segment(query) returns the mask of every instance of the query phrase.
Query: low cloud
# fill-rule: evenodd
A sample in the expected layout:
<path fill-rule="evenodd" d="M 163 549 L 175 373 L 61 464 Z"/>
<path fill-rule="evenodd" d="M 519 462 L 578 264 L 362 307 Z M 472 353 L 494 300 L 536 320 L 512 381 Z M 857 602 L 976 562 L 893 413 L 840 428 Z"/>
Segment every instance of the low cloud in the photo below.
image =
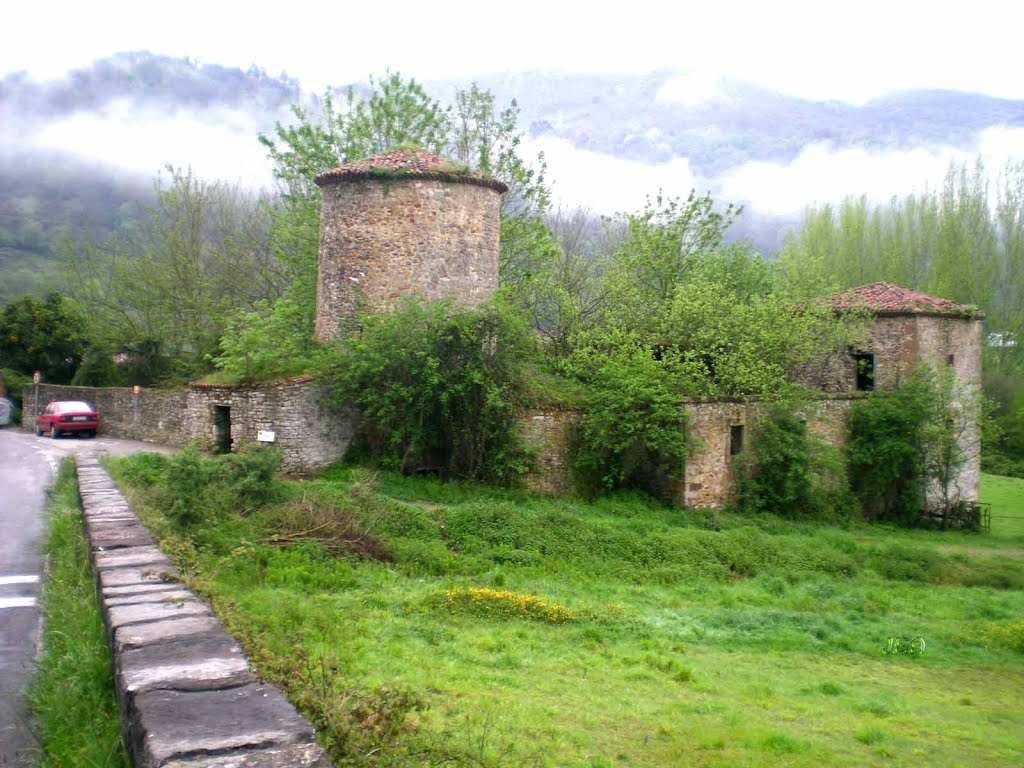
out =
<path fill-rule="evenodd" d="M 567 139 L 548 137 L 524 142 L 525 157 L 532 158 L 538 152 L 544 152 L 556 202 L 565 207 L 585 207 L 598 214 L 635 211 L 642 208 L 647 197 L 655 195 L 660 191 L 669 196 L 686 196 L 692 188 L 704 189 L 708 184 L 693 173 L 687 158 L 675 158 L 667 162 L 655 165 L 620 159 L 609 155 L 576 148 Z"/>
<path fill-rule="evenodd" d="M 221 109 L 208 110 L 199 114 L 182 111 L 140 110 L 131 100 L 119 100 L 106 105 L 100 113 L 80 112 L 67 118 L 52 122 L 38 131 L 30 141 L 32 148 L 43 150 L 61 150 L 87 158 L 103 161 L 131 171 L 152 175 L 168 164 L 180 167 L 190 167 L 201 177 L 236 182 L 256 188 L 269 186 L 272 180 L 270 166 L 265 150 L 258 142 L 259 128 L 250 116 L 240 111 Z"/>
<path fill-rule="evenodd" d="M 809 205 L 840 202 L 846 196 L 863 194 L 875 202 L 885 202 L 893 197 L 939 187 L 951 163 L 972 165 L 979 157 L 994 177 L 1009 161 L 1024 162 L 1024 129 L 995 127 L 982 131 L 973 149 L 962 149 L 944 145 L 898 150 L 873 151 L 861 148 L 836 148 L 827 142 L 807 146 L 792 162 L 747 162 L 714 179 L 695 174 L 687 158 L 678 157 L 664 163 L 650 164 L 620 159 L 604 154 L 578 149 L 565 139 L 547 137 L 526 143 L 527 152 L 545 151 L 556 200 L 562 205 L 586 207 L 599 214 L 640 210 L 646 197 L 662 191 L 669 196 L 685 196 L 692 188 L 701 193 L 709 190 L 722 202 L 746 203 L 750 212 L 789 218 L 799 217 Z"/>
<path fill-rule="evenodd" d="M 942 145 L 903 150 L 872 151 L 861 148 L 836 149 L 826 142 L 808 146 L 791 163 L 749 162 L 731 171 L 720 179 L 721 192 L 727 200 L 748 201 L 756 211 L 783 216 L 799 215 L 808 205 L 839 202 L 848 195 L 866 195 L 871 201 L 884 202 L 894 197 L 935 188 L 941 184 L 951 164 L 973 164 L 978 158 L 995 173 L 1009 161 L 1024 161 L 1024 130 L 995 127 L 981 132 L 975 149 L 968 150 Z"/>
<path fill-rule="evenodd" d="M 692 107 L 696 107 L 723 101 L 729 98 L 722 78 L 709 73 L 701 73 L 696 71 L 672 77 L 665 81 L 659 89 L 654 100 L 658 102 L 675 104 Z"/>

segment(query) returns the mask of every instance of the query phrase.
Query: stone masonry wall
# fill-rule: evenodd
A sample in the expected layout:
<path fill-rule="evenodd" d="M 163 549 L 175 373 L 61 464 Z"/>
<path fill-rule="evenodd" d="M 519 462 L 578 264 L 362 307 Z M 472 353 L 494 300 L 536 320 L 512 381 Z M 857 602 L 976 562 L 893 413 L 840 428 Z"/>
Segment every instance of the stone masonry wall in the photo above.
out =
<path fill-rule="evenodd" d="M 193 426 L 194 437 L 205 449 L 214 449 L 216 445 L 216 415 L 218 406 L 229 408 L 231 451 L 257 443 L 260 431 L 274 432 L 274 445 L 282 451 L 282 468 L 287 472 L 302 473 L 322 468 L 340 460 L 348 448 L 355 430 L 356 420 L 353 412 L 328 405 L 328 392 L 314 380 L 305 377 L 295 380 L 249 386 L 192 384 L 189 398 L 188 419 Z"/>
<path fill-rule="evenodd" d="M 556 495 L 564 495 L 572 492 L 573 487 L 569 464 L 569 442 L 572 430 L 579 421 L 579 412 L 557 409 L 536 409 L 523 412 L 519 418 L 526 444 L 537 452 L 537 469 L 525 477 L 525 487 L 532 492 Z"/>
<path fill-rule="evenodd" d="M 133 395 L 131 388 L 98 388 L 43 384 L 29 384 L 23 390 L 22 425 L 28 429 L 34 429 L 35 417 L 43 411 L 49 402 L 57 400 L 80 400 L 93 404 L 100 415 L 100 433 L 111 436 L 175 446 L 185 445 L 192 437 L 186 415 L 189 392 L 185 390 L 142 389 L 138 395 Z"/>
<path fill-rule="evenodd" d="M 42 385 L 29 385 L 24 390 L 23 426 L 32 430 L 35 416 L 52 400 L 83 400 L 94 404 L 100 414 L 100 434 L 180 447 L 194 440 L 207 450 L 216 447 L 215 425 L 217 406 L 226 407 L 230 417 L 231 449 L 235 451 L 258 442 L 259 431 L 274 432 L 274 445 L 282 451 L 282 469 L 287 472 L 302 473 L 322 468 L 341 460 L 355 431 L 356 419 L 352 411 L 330 406 L 325 389 L 308 377 L 293 380 L 249 386 L 192 384 L 188 390 L 143 389 L 137 397 L 127 388 L 100 388 Z"/>
<path fill-rule="evenodd" d="M 390 309 L 400 297 L 417 295 L 430 299 L 452 299 L 472 306 L 491 297 L 498 286 L 499 222 L 499 191 L 488 187 L 426 179 L 360 179 L 324 184 L 322 194 L 316 328 L 317 337 L 325 340 L 335 335 L 339 326 L 364 307 L 374 311 Z"/>
<path fill-rule="evenodd" d="M 687 463 L 684 481 L 678 489 L 675 500 L 679 504 L 695 508 L 717 509 L 727 505 L 735 498 L 736 478 L 731 440 L 734 427 L 742 427 L 742 443 L 739 456 L 750 450 L 756 439 L 757 421 L 765 416 L 766 405 L 756 402 L 702 402 L 685 404 L 689 422 L 687 427 L 692 447 Z M 814 402 L 805 407 L 802 416 L 806 419 L 809 433 L 837 449 L 844 444 L 846 437 L 846 420 L 851 402 L 862 395 L 852 394 L 845 397 L 839 396 Z"/>

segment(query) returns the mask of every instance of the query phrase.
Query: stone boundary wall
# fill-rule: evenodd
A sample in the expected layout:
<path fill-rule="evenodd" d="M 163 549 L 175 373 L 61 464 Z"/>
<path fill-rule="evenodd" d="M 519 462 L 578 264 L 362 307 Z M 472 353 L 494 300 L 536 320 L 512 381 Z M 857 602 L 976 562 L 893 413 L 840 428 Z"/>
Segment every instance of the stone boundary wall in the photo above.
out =
<path fill-rule="evenodd" d="M 679 505 L 701 509 L 720 509 L 732 500 L 736 481 L 731 448 L 734 427 L 742 427 L 738 436 L 743 442 L 741 450 L 749 450 L 756 438 L 755 427 L 765 408 L 761 402 L 692 401 L 683 404 L 688 423 L 685 428 L 697 444 L 688 458 L 683 482 L 669 492 L 673 502 Z M 524 485 L 530 491 L 564 496 L 573 492 L 569 452 L 572 430 L 578 425 L 582 414 L 577 411 L 547 408 L 527 410 L 519 416 L 526 444 L 537 452 L 537 468 L 525 478 Z M 805 406 L 803 415 L 811 433 L 829 445 L 839 448 L 845 443 L 847 416 L 851 403 L 863 397 L 862 393 L 838 394 L 812 401 Z"/>
<path fill-rule="evenodd" d="M 194 384 L 190 386 L 187 419 L 191 427 L 192 437 L 208 450 L 217 450 L 219 429 L 216 417 L 219 408 L 230 415 L 229 436 L 231 450 L 235 451 L 258 442 L 260 432 L 273 433 L 274 445 L 282 451 L 282 470 L 291 473 L 304 473 L 323 468 L 339 461 L 343 458 L 355 433 L 357 418 L 353 411 L 330 405 L 330 394 L 324 386 L 311 377 L 300 378 L 257 385 L 226 385 Z"/>
<path fill-rule="evenodd" d="M 186 390 L 142 389 L 137 396 L 128 388 L 99 388 L 41 384 L 25 386 L 22 427 L 32 430 L 36 416 L 53 400 L 83 400 L 95 405 L 100 415 L 100 434 L 178 447 L 197 441 L 205 450 L 223 450 L 218 429 L 227 429 L 224 443 L 231 452 L 258 443 L 261 432 L 273 434 L 273 445 L 281 450 L 283 472 L 298 474 L 318 470 L 342 459 L 355 432 L 357 418 L 353 411 L 331 405 L 325 388 L 309 376 L 255 385 L 213 385 L 193 383 Z M 224 426 L 218 426 L 218 416 L 222 417 Z"/>
<path fill-rule="evenodd" d="M 237 644 L 226 632 L 207 606 L 180 583 L 180 574 L 157 547 L 105 470 L 94 457 L 79 457 L 77 468 L 80 500 L 100 605 L 110 644 L 116 694 L 122 718 L 122 735 L 134 768 L 330 768 L 326 757 L 314 739 L 314 729 L 274 687 L 255 676 Z"/>
<path fill-rule="evenodd" d="M 22 427 L 34 430 L 35 417 L 53 400 L 81 400 L 94 404 L 100 415 L 100 434 L 173 446 L 182 446 L 192 439 L 189 422 L 185 417 L 189 393 L 187 389 L 143 389 L 136 396 L 129 387 L 109 387 L 101 388 L 43 384 L 28 384 L 23 389 Z"/>

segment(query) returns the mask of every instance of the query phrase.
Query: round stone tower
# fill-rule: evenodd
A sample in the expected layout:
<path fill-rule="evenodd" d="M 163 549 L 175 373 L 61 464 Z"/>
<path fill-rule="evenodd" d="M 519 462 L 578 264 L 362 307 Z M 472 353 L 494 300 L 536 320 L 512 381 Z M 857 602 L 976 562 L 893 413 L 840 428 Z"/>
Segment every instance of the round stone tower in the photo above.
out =
<path fill-rule="evenodd" d="M 422 151 L 402 149 L 358 161 L 320 174 L 314 179 L 322 192 L 315 336 L 322 340 L 330 339 L 359 312 L 388 310 L 403 296 L 418 295 L 428 299 L 448 299 L 473 306 L 491 297 L 498 286 L 499 233 L 499 198 L 508 188 L 499 181 L 460 169 L 444 159 Z"/>

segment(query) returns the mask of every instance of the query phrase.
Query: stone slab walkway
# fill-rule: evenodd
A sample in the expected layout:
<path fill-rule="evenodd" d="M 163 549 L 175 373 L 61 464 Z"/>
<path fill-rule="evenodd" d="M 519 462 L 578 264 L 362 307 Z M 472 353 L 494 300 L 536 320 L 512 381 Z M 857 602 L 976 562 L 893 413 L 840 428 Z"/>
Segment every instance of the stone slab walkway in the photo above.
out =
<path fill-rule="evenodd" d="M 328 768 L 329 763 L 314 739 L 313 728 L 274 687 L 256 678 L 237 644 L 226 632 L 207 606 L 179 582 L 180 574 L 155 545 L 106 471 L 93 457 L 78 457 L 79 492 L 103 614 L 110 641 L 117 695 L 122 717 L 122 732 L 134 765 L 138 768 Z"/>

